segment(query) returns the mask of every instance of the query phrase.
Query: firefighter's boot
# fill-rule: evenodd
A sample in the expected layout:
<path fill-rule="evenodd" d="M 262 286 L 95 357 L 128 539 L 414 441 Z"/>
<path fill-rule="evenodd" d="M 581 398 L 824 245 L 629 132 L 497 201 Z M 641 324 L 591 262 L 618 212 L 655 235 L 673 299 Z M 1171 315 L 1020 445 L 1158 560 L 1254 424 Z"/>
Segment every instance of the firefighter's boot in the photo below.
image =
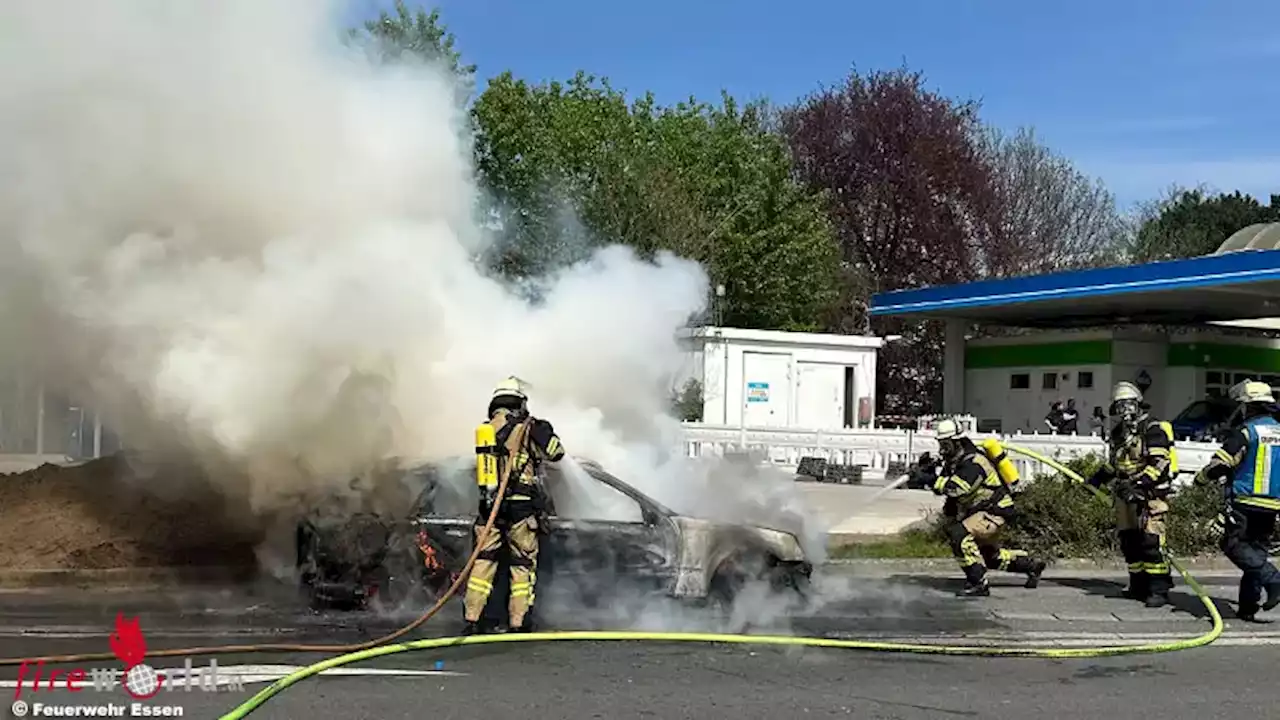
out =
<path fill-rule="evenodd" d="M 1265 611 L 1269 611 L 1274 609 L 1280 605 L 1280 581 L 1276 581 L 1266 586 L 1266 601 L 1262 604 L 1261 609 Z"/>
<path fill-rule="evenodd" d="M 966 579 L 964 587 L 956 594 L 960 597 L 983 597 L 991 595 L 984 567 L 981 563 L 974 563 L 963 568 Z"/>
<path fill-rule="evenodd" d="M 1124 598 L 1134 600 L 1145 600 L 1149 595 L 1148 576 L 1144 573 L 1137 573 L 1131 572 L 1129 575 L 1129 585 L 1120 593 Z"/>
<path fill-rule="evenodd" d="M 1145 600 L 1145 606 L 1149 608 L 1159 608 L 1169 604 L 1169 593 L 1172 588 L 1172 577 L 1169 575 L 1155 575 L 1148 578 L 1148 594 Z"/>
<path fill-rule="evenodd" d="M 1038 587 L 1041 577 L 1047 566 L 1046 562 L 1042 560 L 1033 560 L 1029 570 L 1027 570 L 1027 578 L 1023 586 L 1028 589 L 1034 589 Z"/>
<path fill-rule="evenodd" d="M 1266 621 L 1259 621 L 1257 614 L 1259 610 L 1259 606 L 1250 604 L 1251 605 L 1240 605 L 1237 610 L 1236 615 L 1238 619 L 1245 622 L 1256 623 Z"/>

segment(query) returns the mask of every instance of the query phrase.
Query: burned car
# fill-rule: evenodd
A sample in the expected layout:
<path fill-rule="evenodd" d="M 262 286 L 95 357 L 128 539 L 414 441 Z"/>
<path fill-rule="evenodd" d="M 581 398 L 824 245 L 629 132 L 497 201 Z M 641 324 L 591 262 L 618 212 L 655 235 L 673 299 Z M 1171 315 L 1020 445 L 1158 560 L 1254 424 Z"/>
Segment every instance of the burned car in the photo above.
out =
<path fill-rule="evenodd" d="M 753 524 L 731 523 L 678 514 L 590 460 L 578 458 L 565 470 L 554 470 L 548 475 L 548 524 L 541 541 L 536 593 L 551 602 L 567 588 L 580 603 L 590 606 L 608 602 L 619 593 L 654 593 L 695 602 L 730 601 L 745 584 L 760 581 L 779 592 L 805 592 L 812 569 L 796 531 Z M 476 502 L 472 461 L 461 457 L 457 462 L 414 468 L 406 478 L 422 486 L 409 514 L 391 521 L 369 513 L 357 513 L 334 525 L 309 518 L 298 526 L 298 563 L 303 585 L 316 604 L 359 603 L 372 596 L 424 590 L 438 596 L 458 575 L 470 554 Z M 507 573 L 501 568 L 495 581 L 494 597 L 505 597 Z"/>

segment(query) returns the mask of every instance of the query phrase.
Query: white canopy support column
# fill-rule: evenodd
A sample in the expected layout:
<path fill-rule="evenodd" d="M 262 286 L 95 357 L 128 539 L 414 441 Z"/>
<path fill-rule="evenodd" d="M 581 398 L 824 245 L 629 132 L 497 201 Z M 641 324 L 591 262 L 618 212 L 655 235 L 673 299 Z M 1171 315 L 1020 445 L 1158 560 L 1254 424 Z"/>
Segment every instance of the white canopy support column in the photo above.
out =
<path fill-rule="evenodd" d="M 965 333 L 967 324 L 964 319 L 950 318 L 945 321 L 944 356 L 944 375 L 943 414 L 957 415 L 964 413 L 965 389 Z"/>

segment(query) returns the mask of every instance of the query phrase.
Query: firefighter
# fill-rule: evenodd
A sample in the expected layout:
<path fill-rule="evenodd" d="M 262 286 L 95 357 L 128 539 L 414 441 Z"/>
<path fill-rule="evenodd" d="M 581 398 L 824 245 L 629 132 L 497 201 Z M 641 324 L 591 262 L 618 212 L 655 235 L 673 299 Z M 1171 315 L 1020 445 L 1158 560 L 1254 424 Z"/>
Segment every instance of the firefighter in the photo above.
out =
<path fill-rule="evenodd" d="M 1110 411 L 1114 423 L 1108 438 L 1108 458 L 1088 480 L 1095 489 L 1109 484 L 1116 514 L 1118 540 L 1129 571 L 1129 585 L 1122 594 L 1127 598 L 1144 601 L 1147 607 L 1161 607 L 1167 603 L 1172 584 L 1170 569 L 1164 554 L 1168 500 L 1172 492 L 1172 481 L 1177 473 L 1177 460 L 1171 425 L 1152 416 L 1140 390 L 1131 382 L 1119 382 L 1113 389 Z"/>
<path fill-rule="evenodd" d="M 546 499 L 543 481 L 545 462 L 558 463 L 566 454 L 550 422 L 529 415 L 523 383 L 513 376 L 502 382 L 494 391 L 488 410 L 488 421 L 477 428 L 477 479 L 480 491 L 479 512 L 474 528 L 475 542 L 481 550 L 469 576 L 464 604 L 465 634 L 479 633 L 481 618 L 493 585 L 502 551 L 506 551 L 510 566 L 509 627 L 512 632 L 528 632 L 532 630 L 531 610 L 534 605 L 539 534 L 544 531 Z M 486 536 L 482 533 L 495 501 L 497 487 L 503 474 L 510 475 L 494 526 Z"/>
<path fill-rule="evenodd" d="M 951 521 L 947 528 L 948 538 L 966 579 L 964 587 L 958 594 L 962 596 L 988 596 L 990 592 L 986 574 L 987 568 L 1028 575 L 1024 587 L 1036 588 L 1046 565 L 1043 561 L 1032 559 L 1025 551 L 1004 548 L 995 540 L 995 533 L 1015 515 L 1013 491 L 987 457 L 966 435 L 954 420 L 944 419 L 935 427 L 943 466 L 933 486 L 935 494 L 945 496 L 944 515 Z"/>
<path fill-rule="evenodd" d="M 1253 623 L 1259 610 L 1271 610 L 1280 605 L 1280 573 L 1269 559 L 1269 548 L 1280 508 L 1280 425 L 1275 416 L 1278 410 L 1271 386 L 1260 382 L 1245 382 L 1232 387 L 1229 397 L 1240 405 L 1233 417 L 1229 433 L 1209 463 L 1196 477 L 1196 483 L 1216 483 L 1222 486 L 1226 503 L 1223 515 L 1223 534 L 1221 546 L 1224 553 L 1242 572 L 1238 596 L 1237 617 Z M 1260 605 L 1265 588 L 1267 601 Z"/>

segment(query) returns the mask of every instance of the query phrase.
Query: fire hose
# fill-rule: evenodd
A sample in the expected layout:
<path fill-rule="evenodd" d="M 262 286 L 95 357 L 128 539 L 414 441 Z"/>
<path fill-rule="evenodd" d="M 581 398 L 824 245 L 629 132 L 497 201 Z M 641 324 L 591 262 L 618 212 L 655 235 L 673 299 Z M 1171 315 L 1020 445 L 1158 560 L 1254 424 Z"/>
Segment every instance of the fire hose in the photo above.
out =
<path fill-rule="evenodd" d="M 478 558 L 481 546 L 477 543 L 461 572 L 430 609 L 410 623 L 392 633 L 366 642 L 344 645 L 274 644 L 212 646 L 148 651 L 149 658 L 219 654 L 276 652 L 342 653 L 334 657 L 300 669 L 272 683 L 223 716 L 221 720 L 241 720 L 295 683 L 336 667 L 398 653 L 471 645 L 530 642 L 574 641 L 693 642 L 699 643 L 804 647 L 936 655 L 1069 659 L 1172 652 L 1206 646 L 1218 639 L 1224 629 L 1224 622 L 1212 599 L 1190 573 L 1170 555 L 1168 559 L 1207 610 L 1212 627 L 1201 635 L 1171 642 L 1067 648 L 1057 647 L 1005 647 L 978 645 L 923 644 L 799 636 L 672 632 L 586 631 L 545 632 L 433 638 L 398 643 L 394 642 L 430 620 L 456 593 Z M 11 666 L 29 662 L 63 663 L 113 660 L 112 652 L 39 657 L 0 659 L 0 666 Z M 1024 448 L 1006 445 L 1008 450 L 1045 464 L 1102 496 L 1102 491 L 1087 485 L 1079 474 L 1055 460 Z M 483 533 L 492 531 L 509 479 L 504 472 Z"/>

